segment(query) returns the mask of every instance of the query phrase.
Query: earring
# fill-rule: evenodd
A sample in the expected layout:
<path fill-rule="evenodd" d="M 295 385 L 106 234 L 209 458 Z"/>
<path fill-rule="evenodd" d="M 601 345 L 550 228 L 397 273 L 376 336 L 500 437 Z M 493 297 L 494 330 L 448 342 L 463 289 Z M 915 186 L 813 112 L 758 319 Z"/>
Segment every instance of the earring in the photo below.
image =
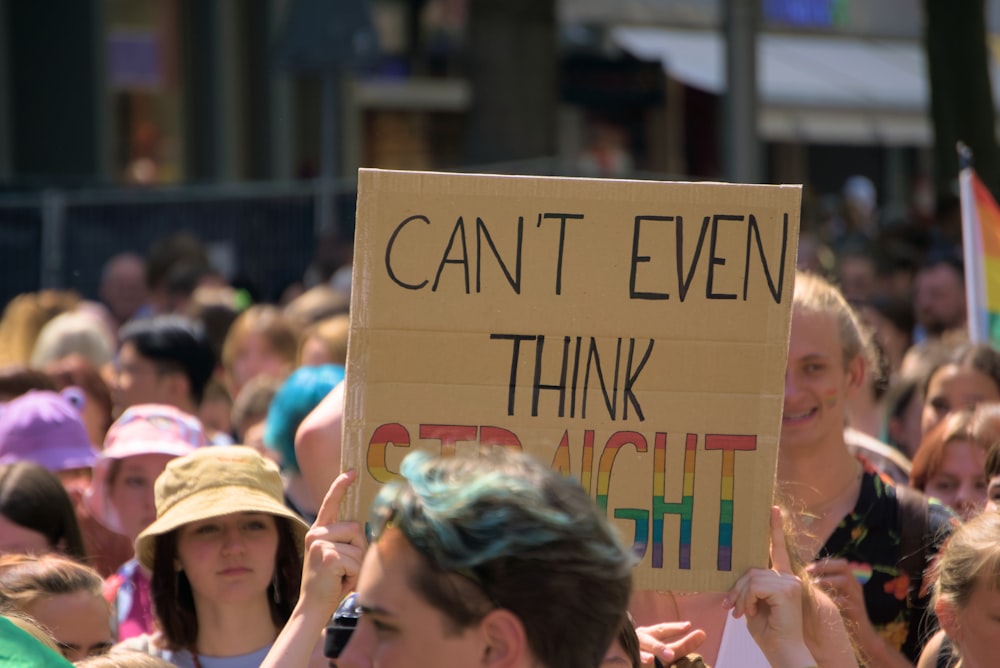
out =
<path fill-rule="evenodd" d="M 281 603 L 279 585 L 278 587 L 277 573 L 275 573 L 272 578 L 272 598 L 274 603 L 277 604 Z"/>

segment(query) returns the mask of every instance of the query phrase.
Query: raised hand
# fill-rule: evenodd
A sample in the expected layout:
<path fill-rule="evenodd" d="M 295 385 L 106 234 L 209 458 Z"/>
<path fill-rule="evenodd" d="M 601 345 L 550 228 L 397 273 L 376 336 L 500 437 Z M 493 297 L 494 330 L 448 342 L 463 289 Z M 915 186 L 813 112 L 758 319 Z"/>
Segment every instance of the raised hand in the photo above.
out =
<path fill-rule="evenodd" d="M 771 569 L 750 569 L 740 578 L 727 595 L 724 605 L 731 608 L 735 617 L 746 616 L 748 629 L 760 648 L 774 667 L 801 668 L 815 663 L 805 643 L 803 631 L 803 585 L 792 569 L 785 541 L 780 508 L 774 506 L 771 511 Z"/>
<path fill-rule="evenodd" d="M 322 630 L 343 597 L 355 587 L 366 547 L 366 542 L 360 525 L 355 522 L 343 522 L 339 520 L 339 507 L 345 493 L 356 478 L 355 471 L 348 471 L 338 476 L 327 491 L 314 523 L 306 535 L 302 580 L 299 599 L 291 616 L 262 663 L 260 668 L 306 668 L 311 665 L 322 665 Z"/>
<path fill-rule="evenodd" d="M 863 587 L 855 574 L 853 565 L 848 560 L 837 558 L 830 558 L 811 563 L 807 567 L 807 571 L 815 583 L 827 593 L 837 605 L 845 619 L 856 624 L 868 623 L 868 616 L 864 599 Z"/>
<path fill-rule="evenodd" d="M 658 659 L 665 665 L 669 665 L 678 658 L 696 650 L 704 642 L 706 635 L 701 629 L 691 630 L 691 623 L 687 621 L 681 622 L 670 622 L 635 628 L 640 647 L 640 656 L 643 666 L 654 666 L 654 657 Z"/>
<path fill-rule="evenodd" d="M 356 522 L 339 521 L 340 504 L 347 490 L 357 477 L 355 471 L 348 471 L 338 476 L 328 490 L 318 511 L 316 520 L 306 535 L 302 582 L 300 593 L 300 605 L 317 608 L 325 612 L 327 618 L 332 615 L 341 599 L 355 587 L 367 544 L 360 525 Z"/>

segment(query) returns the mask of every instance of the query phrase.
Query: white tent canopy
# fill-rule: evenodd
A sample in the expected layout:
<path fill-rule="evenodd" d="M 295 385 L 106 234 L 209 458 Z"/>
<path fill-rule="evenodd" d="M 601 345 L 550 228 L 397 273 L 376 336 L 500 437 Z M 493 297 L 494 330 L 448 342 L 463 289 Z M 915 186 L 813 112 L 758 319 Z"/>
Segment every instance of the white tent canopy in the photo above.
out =
<path fill-rule="evenodd" d="M 929 90 L 923 45 L 915 41 L 761 33 L 758 37 L 758 69 L 759 123 L 761 135 L 768 140 L 895 145 L 930 145 L 932 138 L 929 116 Z M 645 60 L 660 60 L 670 76 L 691 86 L 717 94 L 726 89 L 724 43 L 718 31 L 636 27 L 620 27 L 612 30 L 612 40 L 625 50 Z M 999 89 L 994 75 L 994 92 Z"/>

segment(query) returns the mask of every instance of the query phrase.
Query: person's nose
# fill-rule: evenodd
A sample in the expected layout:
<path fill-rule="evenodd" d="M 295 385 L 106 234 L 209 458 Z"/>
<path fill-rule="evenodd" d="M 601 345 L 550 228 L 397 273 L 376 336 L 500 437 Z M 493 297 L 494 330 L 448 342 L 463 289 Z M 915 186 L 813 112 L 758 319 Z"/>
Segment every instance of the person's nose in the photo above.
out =
<path fill-rule="evenodd" d="M 955 504 L 956 508 L 963 517 L 970 517 L 975 514 L 981 509 L 982 503 L 980 496 L 977 492 L 977 488 L 975 482 L 965 482 L 960 485 L 955 500 Z"/>
<path fill-rule="evenodd" d="M 245 538 L 240 530 L 238 526 L 229 526 L 224 530 L 223 539 L 223 549 L 226 554 L 238 554 L 245 551 Z"/>

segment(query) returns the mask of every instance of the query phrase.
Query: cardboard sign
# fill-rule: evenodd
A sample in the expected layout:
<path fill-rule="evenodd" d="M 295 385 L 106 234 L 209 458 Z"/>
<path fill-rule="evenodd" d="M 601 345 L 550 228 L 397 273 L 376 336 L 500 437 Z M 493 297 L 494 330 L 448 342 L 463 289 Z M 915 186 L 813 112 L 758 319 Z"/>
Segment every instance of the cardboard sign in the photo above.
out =
<path fill-rule="evenodd" d="M 478 454 L 480 447 L 510 447 L 529 452 L 582 483 L 640 557 L 634 582 L 637 589 L 727 590 L 748 566 L 767 567 L 769 520 L 781 417 L 800 206 L 800 187 L 624 181 L 360 170 L 343 459 L 343 467 L 358 469 L 359 479 L 347 501 L 348 514 L 363 520 L 379 486 L 397 477 L 401 459 L 416 447 L 444 454 Z"/>

